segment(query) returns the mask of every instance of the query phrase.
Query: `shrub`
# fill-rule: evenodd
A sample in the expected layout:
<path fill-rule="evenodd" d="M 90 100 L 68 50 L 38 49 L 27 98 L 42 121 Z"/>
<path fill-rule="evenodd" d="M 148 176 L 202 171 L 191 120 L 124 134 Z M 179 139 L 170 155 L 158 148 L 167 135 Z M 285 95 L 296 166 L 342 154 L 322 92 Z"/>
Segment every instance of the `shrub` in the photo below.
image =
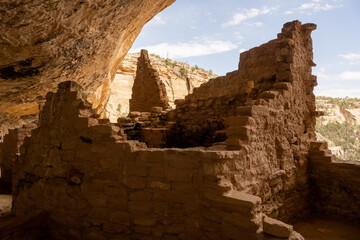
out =
<path fill-rule="evenodd" d="M 334 104 L 344 108 L 350 109 L 353 108 L 358 108 L 360 104 L 360 99 L 358 98 L 347 98 L 349 97 L 341 98 L 336 98 L 321 96 L 317 96 L 316 99 L 320 100 L 324 100 L 331 104 Z"/>
<path fill-rule="evenodd" d="M 360 150 L 359 152 L 360 144 L 359 140 L 360 132 L 360 126 L 351 123 L 347 121 L 342 123 L 336 122 L 330 122 L 324 125 L 322 121 L 318 121 L 316 127 L 316 131 L 325 137 L 332 141 L 338 146 L 339 146 L 344 150 L 345 154 L 345 158 L 348 160 L 360 160 Z"/>
<path fill-rule="evenodd" d="M 186 77 L 188 77 L 188 70 L 183 67 L 181 67 L 179 71 L 181 75 L 181 76 Z"/>
<path fill-rule="evenodd" d="M 160 55 L 157 55 L 152 53 L 149 55 L 157 58 L 161 58 Z"/>
<path fill-rule="evenodd" d="M 167 57 L 164 61 L 165 65 L 169 66 L 171 64 L 171 60 L 168 58 Z"/>

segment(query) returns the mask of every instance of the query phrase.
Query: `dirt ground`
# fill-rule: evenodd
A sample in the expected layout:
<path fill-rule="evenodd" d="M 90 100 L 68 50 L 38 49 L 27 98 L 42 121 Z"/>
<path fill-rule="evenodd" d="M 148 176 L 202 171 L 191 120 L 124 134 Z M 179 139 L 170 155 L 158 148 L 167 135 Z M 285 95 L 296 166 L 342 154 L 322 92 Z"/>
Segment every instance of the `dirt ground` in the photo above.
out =
<path fill-rule="evenodd" d="M 4 195 L 0 194 L 0 217 L 2 217 L 10 215 L 11 209 L 12 199 L 12 195 Z"/>
<path fill-rule="evenodd" d="M 360 223 L 353 222 L 339 218 L 324 216 L 314 215 L 306 219 L 299 222 L 294 225 L 294 229 L 300 233 L 307 240 L 360 240 Z"/>

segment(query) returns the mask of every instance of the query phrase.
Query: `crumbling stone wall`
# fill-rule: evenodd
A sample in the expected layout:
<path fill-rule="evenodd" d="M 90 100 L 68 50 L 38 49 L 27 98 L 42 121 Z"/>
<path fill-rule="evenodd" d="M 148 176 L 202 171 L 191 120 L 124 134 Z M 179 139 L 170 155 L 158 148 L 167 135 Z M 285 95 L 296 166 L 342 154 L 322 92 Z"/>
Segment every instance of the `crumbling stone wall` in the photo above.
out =
<path fill-rule="evenodd" d="M 310 161 L 309 174 L 311 190 L 312 211 L 316 213 L 346 217 L 351 220 L 360 221 L 360 205 L 359 201 L 360 197 L 360 180 L 359 178 L 360 166 L 359 162 L 345 161 L 336 158 L 329 149 L 326 142 L 312 142 L 310 150 Z"/>
<path fill-rule="evenodd" d="M 315 119 L 318 114 L 315 110 L 315 97 L 313 93 L 313 88 L 316 84 L 316 77 L 311 74 L 311 67 L 314 66 L 310 33 L 317 27 L 313 24 L 301 24 L 298 20 L 290 23 L 285 24 L 278 38 L 241 54 L 239 66 L 239 70 L 217 80 L 210 81 L 197 89 L 183 101 L 175 111 L 176 129 L 180 126 L 185 126 L 183 131 L 188 139 L 197 139 L 204 132 L 208 132 L 207 123 L 202 119 L 213 119 L 217 124 L 210 130 L 214 133 L 226 130 L 226 148 L 239 150 L 241 154 L 230 166 L 225 167 L 222 173 L 239 190 L 243 190 L 261 197 L 263 201 L 263 210 L 270 215 L 285 220 L 292 220 L 305 213 L 309 208 L 307 199 L 309 195 L 307 173 L 307 157 L 310 141 L 315 140 Z M 206 92 L 211 91 L 210 98 L 206 98 Z M 197 142 L 202 143 L 207 141 L 203 139 Z M 223 83 L 223 87 L 218 86 Z"/>
<path fill-rule="evenodd" d="M 72 82 L 64 82 L 59 85 L 58 93 L 47 93 L 47 101 L 40 114 L 39 127 L 32 131 L 31 137 L 26 138 L 21 149 L 21 155 L 15 165 L 13 213 L 18 216 L 41 210 L 48 212 L 51 219 L 49 226 L 50 237 L 58 239 L 149 239 L 177 238 L 184 239 L 202 239 L 206 238 L 219 239 L 257 239 L 257 229 L 261 229 L 262 219 L 258 209 L 261 199 L 255 196 L 233 190 L 231 183 L 219 176 L 218 162 L 231 161 L 237 151 L 207 151 L 203 148 L 193 149 L 148 149 L 145 144 L 134 141 L 126 141 L 122 130 L 116 125 L 100 119 L 79 91 L 80 86 Z"/>
<path fill-rule="evenodd" d="M 30 136 L 31 130 L 37 127 L 35 124 L 26 124 L 21 128 L 13 129 L 9 129 L 9 133 L 4 136 L 4 141 L 0 145 L 0 159 L 1 177 L 2 181 L 9 185 L 11 187 L 12 183 L 13 171 L 13 163 L 15 159 L 20 153 L 20 147 L 23 142 L 25 137 Z"/>
<path fill-rule="evenodd" d="M 263 234 L 273 234 L 271 224 L 282 224 L 267 218 L 263 214 L 290 222 L 312 210 L 322 213 L 339 215 L 358 220 L 359 212 L 357 179 L 358 165 L 335 161 L 324 145 L 315 142 L 315 118 L 321 114 L 315 110 L 315 99 L 312 88 L 316 85 L 316 77 L 311 74 L 313 63 L 311 32 L 317 27 L 313 24 L 302 24 L 298 21 L 285 24 L 277 39 L 242 54 L 239 70 L 205 84 L 184 100 L 177 101 L 177 109 L 167 113 L 156 107 L 151 109 L 151 113 L 137 113 L 115 124 L 99 117 L 80 91 L 81 87 L 73 82 L 60 83 L 57 93 L 47 93 L 46 103 L 40 114 L 39 128 L 32 131 L 31 137 L 25 138 L 21 153 L 15 164 L 13 212 L 19 217 L 32 211 L 47 211 L 51 219 L 49 225 L 51 237 L 62 239 L 93 239 L 110 238 L 158 239 L 169 238 L 192 239 L 261 239 Z M 171 149 L 149 148 L 143 143 L 136 141 L 127 141 L 126 127 L 132 128 L 141 121 L 149 127 L 137 137 L 150 138 L 157 129 L 157 142 L 151 142 L 163 146 L 162 131 L 176 133 L 176 128 L 187 123 L 199 133 L 210 128 L 214 136 L 225 137 L 223 142 L 212 146 L 183 149 Z M 180 131 L 202 143 L 207 136 L 195 135 L 191 128 Z M 201 120 L 207 117 L 219 125 L 211 125 Z M 284 238 L 290 237 L 292 230 L 291 226 L 282 226 L 288 230 Z M 172 139 L 183 139 L 177 135 Z M 207 143 L 214 144 L 213 138 Z"/>
<path fill-rule="evenodd" d="M 312 48 L 310 35 L 311 29 L 307 30 L 305 29 L 312 25 L 305 25 L 301 29 L 301 23 L 298 21 L 286 24 L 278 38 L 260 46 L 240 54 L 239 69 L 226 75 L 210 81 L 193 90 L 193 94 L 186 97 L 186 100 L 177 101 L 177 107 L 172 115 L 177 124 L 174 130 L 175 134 L 186 136 L 177 143 L 180 147 L 187 147 L 201 145 L 209 146 L 216 141 L 223 141 L 223 137 L 218 138 L 217 133 L 225 130 L 226 126 L 226 119 L 232 116 L 236 116 L 240 114 L 238 108 L 247 105 L 253 104 L 261 99 L 273 98 L 271 90 L 277 91 L 280 88 L 286 88 L 286 86 L 282 86 L 276 83 L 289 82 L 292 84 L 295 82 L 295 91 L 300 92 L 300 96 L 305 95 L 311 90 L 311 86 L 314 86 L 315 77 L 307 76 L 313 65 L 312 58 Z M 311 99 L 305 100 L 301 97 L 297 98 L 293 95 L 287 100 L 291 103 L 291 98 L 296 101 L 295 105 L 300 105 Z M 289 68 L 296 65 L 298 70 L 294 71 Z M 309 107 L 311 111 L 315 111 L 315 105 Z M 303 89 L 305 84 L 307 89 Z M 314 124 L 316 120 L 311 120 Z M 314 128 L 308 124 L 309 128 Z"/>
<path fill-rule="evenodd" d="M 152 107 L 162 107 L 164 110 L 170 107 L 168 101 L 166 89 L 164 83 L 160 80 L 158 71 L 152 67 L 150 61 L 147 50 L 141 50 L 141 53 L 138 62 L 136 74 L 132 90 L 132 97 L 129 101 L 130 107 L 130 111 L 150 112 Z"/>

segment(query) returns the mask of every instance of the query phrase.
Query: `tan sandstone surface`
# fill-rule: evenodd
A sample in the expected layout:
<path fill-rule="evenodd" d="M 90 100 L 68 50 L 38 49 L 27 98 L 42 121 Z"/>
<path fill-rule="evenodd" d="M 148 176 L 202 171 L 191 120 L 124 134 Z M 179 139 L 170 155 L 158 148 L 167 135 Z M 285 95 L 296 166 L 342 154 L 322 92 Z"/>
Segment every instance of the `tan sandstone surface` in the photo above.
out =
<path fill-rule="evenodd" d="M 221 77 L 206 82 L 183 99 L 175 101 L 176 108 L 164 111 L 163 107 L 153 106 L 144 112 L 135 111 L 113 123 L 106 119 L 102 119 L 88 98 L 82 86 L 74 81 L 65 81 L 58 84 L 57 92 L 49 92 L 39 115 L 39 125 L 29 133 L 21 129 L 11 132 L 0 145 L 0 162 L 4 163 L 12 180 L 13 205 L 11 219 L 0 221 L 0 239 L 163 239 L 304 240 L 303 236 L 291 225 L 301 218 L 308 219 L 312 213 L 332 215 L 353 221 L 360 221 L 360 203 L 355 200 L 360 198 L 360 163 L 341 160 L 332 155 L 326 142 L 316 141 L 315 128 L 316 120 L 322 113 L 316 110 L 313 91 L 317 83 L 316 76 L 312 75 L 313 51 L 311 33 L 317 26 L 294 21 L 285 23 L 277 38 L 242 53 L 238 69 Z M 133 91 L 132 98 L 139 104 L 147 105 L 148 98 L 164 100 L 164 91 L 157 72 L 150 63 L 144 52 L 137 70 L 141 74 L 134 80 L 139 83 L 147 78 L 153 85 L 146 97 L 142 91 Z M 8 146 L 13 146 L 12 151 L 7 151 Z"/>
<path fill-rule="evenodd" d="M 28 0 L 23 1 L 11 0 L 0 3 L 0 27 L 1 31 L 0 42 L 0 124 L 6 123 L 10 125 L 16 123 L 23 124 L 21 117 L 39 113 L 38 102 L 44 102 L 45 94 L 49 91 L 55 90 L 58 83 L 67 80 L 72 80 L 81 84 L 88 98 L 99 111 L 103 110 L 108 99 L 110 91 L 109 86 L 116 73 L 118 65 L 132 45 L 132 44 L 144 25 L 159 12 L 171 4 L 175 0 L 143 0 L 121 1 L 106 0 L 84 1 L 80 0 L 74 1 L 45 0 L 35 1 Z"/>

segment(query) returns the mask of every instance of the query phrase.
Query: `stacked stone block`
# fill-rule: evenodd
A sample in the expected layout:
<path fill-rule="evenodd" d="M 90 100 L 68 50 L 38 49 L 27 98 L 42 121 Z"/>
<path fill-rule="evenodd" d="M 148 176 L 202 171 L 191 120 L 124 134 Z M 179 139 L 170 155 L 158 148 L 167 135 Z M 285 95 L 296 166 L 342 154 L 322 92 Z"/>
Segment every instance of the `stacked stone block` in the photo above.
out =
<path fill-rule="evenodd" d="M 327 147 L 327 142 L 314 142 L 311 143 L 309 158 L 310 160 L 309 174 L 311 185 L 311 200 L 314 204 L 312 207 L 312 211 L 319 214 L 323 214 L 341 216 L 354 221 L 360 221 L 360 206 L 359 201 L 355 200 L 360 198 L 360 182 L 359 178 L 360 164 L 357 162 L 344 161 L 336 158 Z"/>
<path fill-rule="evenodd" d="M 15 163 L 14 193 L 13 212 L 18 217 L 37 211 L 48 212 L 51 219 L 49 223 L 49 236 L 58 239 L 165 239 L 169 238 L 184 239 L 201 239 L 205 238 L 220 239 L 242 239 L 246 236 L 250 239 L 258 239 L 257 229 L 261 227 L 261 217 L 258 213 L 258 208 L 261 201 L 258 197 L 234 190 L 232 184 L 219 174 L 225 162 L 231 162 L 237 151 L 207 151 L 203 148 L 193 149 L 147 149 L 146 145 L 136 141 L 124 141 L 120 127 L 98 117 L 83 98 L 78 85 L 71 82 L 60 83 L 58 93 L 48 93 L 46 103 L 40 115 L 40 127 L 32 131 L 32 136 L 25 139 L 21 149 L 21 155 Z"/>
<path fill-rule="evenodd" d="M 178 127 L 184 126 L 181 133 L 189 139 L 195 139 L 199 136 L 205 139 L 196 142 L 202 143 L 207 139 L 216 139 L 208 136 L 219 131 L 226 130 L 227 138 L 225 142 L 227 150 L 240 150 L 242 159 L 235 159 L 236 164 L 243 167 L 231 166 L 227 167 L 232 174 L 228 178 L 238 190 L 243 190 L 261 197 L 263 210 L 271 216 L 286 220 L 290 220 L 306 213 L 305 209 L 309 209 L 308 204 L 309 189 L 307 175 L 307 155 L 310 143 L 315 139 L 315 119 L 318 114 L 315 109 L 315 97 L 312 92 L 316 82 L 316 77 L 311 74 L 311 67 L 314 66 L 310 33 L 317 27 L 313 24 L 302 24 L 298 21 L 285 24 L 278 38 L 241 54 L 238 70 L 202 85 L 184 100 L 178 103 L 173 115 Z M 215 123 L 209 130 L 207 119 L 213 119 Z"/>
<path fill-rule="evenodd" d="M 153 106 L 158 106 L 164 109 L 170 108 L 167 95 L 165 86 L 159 77 L 157 70 L 152 67 L 148 54 L 147 50 L 141 50 L 140 56 L 138 62 L 136 74 L 132 90 L 132 97 L 129 101 L 130 112 L 136 111 L 141 112 L 150 112 Z"/>
<path fill-rule="evenodd" d="M 38 126 L 35 124 L 26 124 L 21 128 L 13 129 L 9 129 L 9 133 L 4 136 L 4 141 L 0 145 L 0 160 L 1 176 L 1 180 L 11 188 L 12 184 L 13 172 L 13 163 L 20 154 L 20 147 L 24 140 L 24 138 L 31 135 L 31 130 L 35 129 Z"/>
<path fill-rule="evenodd" d="M 154 107 L 146 112 L 131 112 L 128 118 L 119 119 L 119 124 L 112 124 L 106 119 L 100 119 L 82 95 L 80 86 L 71 82 L 65 82 L 59 85 L 58 93 L 48 93 L 46 103 L 40 115 L 40 127 L 32 131 L 32 136 L 25 139 L 15 166 L 14 197 L 13 213 L 20 217 L 30 211 L 47 211 L 52 219 L 49 225 L 51 237 L 59 239 L 263 239 L 271 236 L 286 239 L 302 239 L 290 226 L 269 217 L 275 218 L 289 222 L 313 210 L 326 213 L 334 213 L 354 219 L 359 216 L 359 206 L 352 200 L 358 198 L 359 185 L 351 186 L 350 182 L 360 168 L 336 162 L 322 143 L 312 143 L 315 139 L 315 120 L 321 113 L 316 111 L 313 90 L 317 79 L 311 74 L 312 60 L 312 45 L 310 34 L 316 25 L 295 21 L 285 24 L 278 38 L 242 54 L 239 70 L 205 84 L 184 100 L 177 101 L 177 110 L 164 113 L 161 108 Z M 189 139 L 204 145 L 200 147 L 183 149 L 147 148 L 169 146 L 172 139 L 176 140 L 174 147 L 183 142 L 185 147 L 191 145 Z M 228 136 L 222 144 L 226 149 L 204 146 L 214 144 L 215 135 L 222 132 Z M 125 140 L 133 137 L 144 142 Z M 312 204 L 318 195 L 320 204 Z M 229 83 L 220 89 L 216 88 L 222 83 Z M 206 97 L 206 90 L 214 91 Z M 351 204 L 350 210 L 346 209 L 345 204 Z M 342 197 L 346 200 L 343 205 L 340 201 Z"/>

